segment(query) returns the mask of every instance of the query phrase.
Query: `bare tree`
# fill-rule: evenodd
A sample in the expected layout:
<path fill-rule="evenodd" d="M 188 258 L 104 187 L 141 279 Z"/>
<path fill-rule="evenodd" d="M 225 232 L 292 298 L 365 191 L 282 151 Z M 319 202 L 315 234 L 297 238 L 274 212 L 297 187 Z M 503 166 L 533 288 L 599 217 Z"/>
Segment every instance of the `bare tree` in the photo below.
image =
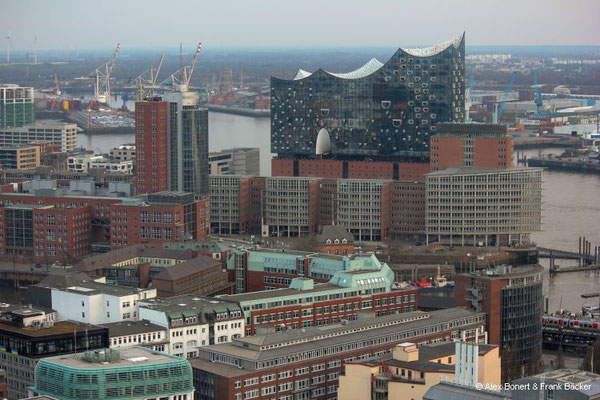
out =
<path fill-rule="evenodd" d="M 600 338 L 595 341 L 593 345 L 589 346 L 583 361 L 580 367 L 581 369 L 595 373 L 600 374 Z"/>

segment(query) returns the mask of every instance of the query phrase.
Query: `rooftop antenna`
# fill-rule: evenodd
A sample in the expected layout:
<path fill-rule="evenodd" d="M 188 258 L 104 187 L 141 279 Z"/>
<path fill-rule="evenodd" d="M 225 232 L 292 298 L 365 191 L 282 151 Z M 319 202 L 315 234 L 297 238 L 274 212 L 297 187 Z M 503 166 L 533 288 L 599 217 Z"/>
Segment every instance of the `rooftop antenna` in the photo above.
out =
<path fill-rule="evenodd" d="M 182 42 L 180 42 L 180 72 L 182 78 L 183 76 L 183 61 L 182 46 Z"/>
<path fill-rule="evenodd" d="M 13 47 L 12 40 L 12 31 L 9 31 L 6 37 L 7 41 L 8 39 L 7 48 L 7 57 L 6 55 L 7 64 L 10 63 L 10 51 Z"/>

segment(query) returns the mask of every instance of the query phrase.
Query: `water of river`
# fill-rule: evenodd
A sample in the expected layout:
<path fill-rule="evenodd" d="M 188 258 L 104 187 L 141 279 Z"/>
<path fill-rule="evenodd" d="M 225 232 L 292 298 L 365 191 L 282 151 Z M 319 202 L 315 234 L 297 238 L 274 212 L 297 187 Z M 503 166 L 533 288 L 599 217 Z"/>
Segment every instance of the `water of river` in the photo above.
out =
<path fill-rule="evenodd" d="M 576 251 L 578 246 L 578 236 L 586 236 L 593 246 L 600 245 L 600 176 L 591 174 L 582 174 L 553 171 L 546 171 L 544 175 L 543 190 L 543 232 L 535 233 L 532 237 L 540 246 Z M 261 175 L 269 176 L 271 171 L 270 164 L 270 124 L 267 118 L 262 119 L 210 112 L 209 117 L 209 150 L 214 151 L 236 146 L 244 146 L 259 147 L 261 152 Z M 550 297 L 550 310 L 557 309 L 561 306 L 572 311 L 578 311 L 584 301 L 579 294 L 600 290 L 600 274 L 582 272 L 577 273 L 560 274 L 545 280 L 545 293 Z M 79 134 L 78 139 L 80 145 L 98 152 L 107 152 L 111 148 L 121 144 L 134 142 L 133 135 L 118 134 L 114 135 L 99 135 Z M 562 149 L 547 148 L 543 149 L 519 151 L 529 157 L 547 153 L 560 154 Z M 4 288 L 0 288 L 0 302 L 2 300 Z M 565 261 L 558 261 L 562 265 L 570 265 Z M 548 266 L 546 260 L 542 260 L 542 265 Z"/>

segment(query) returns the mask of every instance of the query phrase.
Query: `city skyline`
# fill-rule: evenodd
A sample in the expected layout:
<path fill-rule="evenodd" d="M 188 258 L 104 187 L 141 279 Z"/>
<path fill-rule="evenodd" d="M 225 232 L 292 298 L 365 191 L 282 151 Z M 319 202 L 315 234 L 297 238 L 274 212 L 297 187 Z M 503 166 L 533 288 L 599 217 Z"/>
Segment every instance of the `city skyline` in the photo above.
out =
<path fill-rule="evenodd" d="M 365 7 L 358 1 L 343 2 L 335 0 L 323 4 L 308 0 L 300 7 L 295 3 L 284 3 L 265 0 L 256 3 L 234 2 L 210 4 L 176 1 L 166 10 L 156 1 L 118 3 L 110 0 L 86 8 L 68 0 L 48 3 L 38 1 L 24 2 L 9 0 L 1 4 L 0 23 L 3 38 L 10 32 L 14 52 L 33 52 L 36 37 L 38 50 L 61 49 L 89 50 L 111 48 L 117 41 L 130 48 L 172 47 L 181 41 L 194 41 L 197 37 L 214 48 L 254 47 L 313 47 L 424 46 L 441 42 L 446 38 L 466 31 L 470 45 L 600 45 L 600 32 L 595 20 L 600 11 L 600 3 L 588 0 L 579 0 L 567 3 L 558 1 L 503 2 L 501 7 L 491 1 L 479 2 L 404 1 L 398 2 L 380 1 Z M 530 18 L 542 12 L 545 18 Z M 161 19 L 157 20 L 155 13 L 160 10 Z"/>

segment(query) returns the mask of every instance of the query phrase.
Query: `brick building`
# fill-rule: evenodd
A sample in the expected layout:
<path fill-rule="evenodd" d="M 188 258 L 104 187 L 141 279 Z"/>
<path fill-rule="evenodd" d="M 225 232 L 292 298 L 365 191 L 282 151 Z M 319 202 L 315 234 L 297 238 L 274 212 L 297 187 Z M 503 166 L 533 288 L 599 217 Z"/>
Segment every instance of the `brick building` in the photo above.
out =
<path fill-rule="evenodd" d="M 418 344 L 445 342 L 461 339 L 466 341 L 485 342 L 485 314 L 471 311 L 461 308 L 430 312 L 412 312 L 372 318 L 368 313 L 361 314 L 357 320 L 332 326 L 306 328 L 233 339 L 231 343 L 209 346 L 199 349 L 198 358 L 191 360 L 194 373 L 194 382 L 197 400 L 228 400 L 275 397 L 288 400 L 299 398 L 324 399 L 337 399 L 338 378 L 343 371 L 345 363 L 389 354 L 397 344 L 409 341 Z"/>
<path fill-rule="evenodd" d="M 416 289 L 408 286 L 402 287 L 394 282 L 394 272 L 385 264 L 374 264 L 368 270 L 365 265 L 359 265 L 362 269 L 338 271 L 325 283 L 314 284 L 314 279 L 297 277 L 291 279 L 289 288 L 223 296 L 226 300 L 238 303 L 243 310 L 246 321 L 246 336 L 252 335 L 269 326 L 276 331 L 330 325 L 345 321 L 356 320 L 360 310 L 372 310 L 376 317 L 414 311 L 417 309 Z M 265 281 L 274 279 L 266 276 Z"/>
<path fill-rule="evenodd" d="M 476 311 L 482 311 L 486 313 L 486 330 L 488 334 L 490 343 L 500 345 L 502 353 L 509 349 L 515 354 L 504 362 L 516 362 L 524 365 L 534 357 L 541 353 L 542 335 L 541 321 L 543 313 L 543 280 L 544 270 L 542 266 L 537 265 L 517 268 L 505 267 L 498 267 L 494 270 L 480 271 L 473 273 L 455 275 L 455 305 L 460 306 L 466 306 Z"/>
<path fill-rule="evenodd" d="M 166 192 L 150 194 L 144 197 L 138 197 L 112 206 L 110 226 L 111 236 L 111 249 L 115 249 L 141 243 L 160 243 L 170 241 L 198 240 L 208 234 L 209 226 L 209 220 L 208 201 L 203 198 L 196 198 L 192 193 L 174 192 Z"/>
<path fill-rule="evenodd" d="M 512 138 L 507 136 L 507 128 L 503 125 L 464 123 L 443 123 L 438 125 L 437 134 L 431 137 L 430 150 L 430 162 L 432 171 L 443 170 L 450 167 L 461 167 L 465 166 L 483 168 L 507 168 L 512 166 Z"/>
<path fill-rule="evenodd" d="M 168 116 L 169 104 L 165 101 L 160 101 L 137 102 L 135 112 L 135 130 L 136 162 L 136 172 L 135 179 L 136 193 L 142 194 L 159 192 L 169 190 L 168 179 L 168 146 L 169 124 Z"/>
<path fill-rule="evenodd" d="M 354 253 L 354 237 L 346 228 L 335 225 L 328 225 L 323 227 L 322 231 L 315 237 L 315 244 L 312 249 L 316 252 L 339 255 L 348 255 Z"/>
<path fill-rule="evenodd" d="M 0 254 L 7 257 L 27 258 L 42 261 L 47 264 L 55 261 L 70 262 L 89 254 L 91 241 L 91 211 L 89 206 L 62 207 L 53 205 L 20 204 L 16 205 L 0 207 Z"/>

